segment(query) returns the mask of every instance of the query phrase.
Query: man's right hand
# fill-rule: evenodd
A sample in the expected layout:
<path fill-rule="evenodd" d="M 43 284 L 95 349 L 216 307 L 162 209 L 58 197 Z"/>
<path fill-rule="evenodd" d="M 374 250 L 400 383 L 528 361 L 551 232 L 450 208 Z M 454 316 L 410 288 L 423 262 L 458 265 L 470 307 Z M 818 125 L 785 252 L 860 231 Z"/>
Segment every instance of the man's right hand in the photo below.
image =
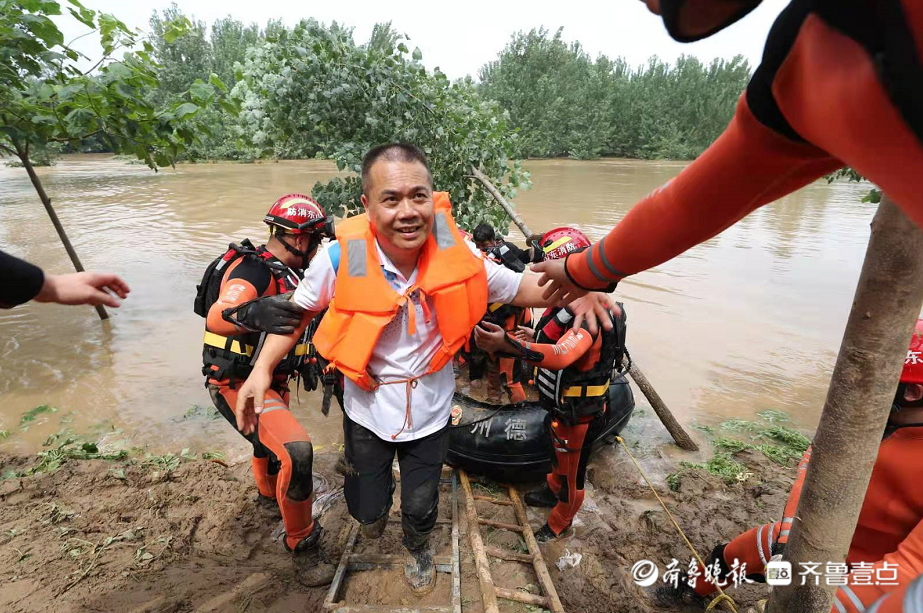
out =
<path fill-rule="evenodd" d="M 37 302 L 51 302 L 67 305 L 105 305 L 115 309 L 120 306 L 120 299 L 125 299 L 130 291 L 129 287 L 126 282 L 116 275 L 108 273 L 84 272 L 59 275 L 45 274 L 44 284 L 38 295 L 33 299 Z"/>
<path fill-rule="evenodd" d="M 272 373 L 256 366 L 239 390 L 235 410 L 238 429 L 245 435 L 252 434 L 256 429 L 259 414 L 263 411 L 264 400 L 272 382 Z"/>

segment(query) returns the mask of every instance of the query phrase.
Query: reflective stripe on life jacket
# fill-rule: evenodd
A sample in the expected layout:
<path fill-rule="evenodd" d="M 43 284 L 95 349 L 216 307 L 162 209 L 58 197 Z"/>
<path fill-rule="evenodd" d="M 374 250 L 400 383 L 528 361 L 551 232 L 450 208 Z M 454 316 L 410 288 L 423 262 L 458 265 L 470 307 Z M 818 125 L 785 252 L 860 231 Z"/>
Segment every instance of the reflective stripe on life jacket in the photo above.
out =
<path fill-rule="evenodd" d="M 380 385 L 365 370 L 382 331 L 407 303 L 411 294 L 419 290 L 425 312 L 427 297 L 434 304 L 442 345 L 430 362 L 426 374 L 440 370 L 463 345 L 487 308 L 487 283 L 485 265 L 466 245 L 451 215 L 451 204 L 446 192 L 433 193 L 434 206 L 433 230 L 420 251 L 417 282 L 403 294 L 397 293 L 388 282 L 381 268 L 373 229 L 366 213 L 350 218 L 337 225 L 336 232 L 340 253 L 334 296 L 313 340 L 318 352 L 336 368 L 367 392 Z M 414 309 L 408 308 L 408 332 L 415 333 Z"/>

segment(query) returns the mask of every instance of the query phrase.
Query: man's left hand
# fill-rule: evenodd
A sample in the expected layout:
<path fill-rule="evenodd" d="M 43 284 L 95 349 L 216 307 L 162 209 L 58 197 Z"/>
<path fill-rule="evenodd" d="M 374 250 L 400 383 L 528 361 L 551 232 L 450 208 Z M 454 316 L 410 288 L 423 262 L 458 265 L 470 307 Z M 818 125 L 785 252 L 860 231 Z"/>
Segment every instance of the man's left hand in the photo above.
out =
<path fill-rule="evenodd" d="M 498 352 L 504 350 L 507 344 L 505 330 L 496 324 L 487 321 L 483 321 L 474 328 L 474 336 L 477 346 L 483 350 L 492 353 Z"/>
<path fill-rule="evenodd" d="M 578 330 L 585 320 L 592 336 L 598 333 L 600 320 L 604 329 L 608 331 L 612 329 L 613 325 L 608 313 L 611 313 L 613 318 L 621 317 L 622 312 L 612 295 L 599 292 L 592 292 L 570 303 L 569 308 L 575 315 L 572 329 Z"/>
<path fill-rule="evenodd" d="M 587 294 L 587 290 L 578 287 L 568 278 L 565 268 L 565 259 L 558 260 L 547 260 L 531 266 L 531 271 L 542 274 L 538 280 L 538 285 L 543 288 L 542 298 L 557 306 L 566 306 L 574 300 Z"/>

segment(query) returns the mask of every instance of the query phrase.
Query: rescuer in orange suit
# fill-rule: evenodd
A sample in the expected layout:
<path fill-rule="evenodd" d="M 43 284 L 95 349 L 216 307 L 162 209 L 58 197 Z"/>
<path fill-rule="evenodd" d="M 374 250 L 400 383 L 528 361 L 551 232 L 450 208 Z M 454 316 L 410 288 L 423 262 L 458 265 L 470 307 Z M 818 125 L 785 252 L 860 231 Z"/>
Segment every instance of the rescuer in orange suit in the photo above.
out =
<path fill-rule="evenodd" d="M 246 239 L 239 245 L 233 245 L 207 268 L 196 298 L 195 311 L 206 319 L 203 354 L 203 373 L 207 378 L 206 386 L 218 411 L 236 427 L 235 408 L 239 387 L 249 376 L 266 334 L 291 334 L 301 322 L 301 311 L 288 300 L 324 237 L 333 237 L 332 221 L 315 200 L 300 194 L 289 194 L 275 202 L 263 220 L 271 229 L 267 244 L 256 247 Z M 256 500 L 280 508 L 285 529 L 284 546 L 294 554 L 297 575 L 303 584 L 313 586 L 330 583 L 334 568 L 324 560 L 320 546 L 321 526 L 312 519 L 312 476 L 313 450 L 309 435 L 289 411 L 289 378 L 312 368 L 306 361 L 309 351 L 308 330 L 273 373 L 273 384 L 266 398 L 266 411 L 261 417 L 257 431 L 244 436 L 253 446 L 252 468 L 259 493 Z"/>
<path fill-rule="evenodd" d="M 843 570 L 843 584 L 837 591 L 831 613 L 862 613 L 886 593 L 905 587 L 923 572 L 923 490 L 920 486 L 923 476 L 920 460 L 923 449 L 923 318 L 916 326 L 874 468 Z M 772 555 L 780 553 L 787 541 L 794 520 L 811 455 L 810 447 L 799 464 L 797 478 L 790 494 L 781 520 L 755 528 L 714 549 L 705 565 L 719 569 L 719 583 L 725 581 L 735 563 L 746 563 L 746 574 L 751 580 L 764 581 L 764 568 Z M 693 589 L 684 576 L 675 589 L 671 584 L 657 589 L 663 604 L 679 601 L 698 601 L 716 591 L 714 584 L 703 580 L 705 570 L 700 567 Z M 831 573 L 823 567 L 818 571 Z M 923 607 L 922 599 L 916 603 Z"/>
<path fill-rule="evenodd" d="M 923 165 L 923 3 L 906 0 L 793 0 L 780 14 L 768 35 L 761 64 L 754 73 L 725 132 L 699 157 L 674 178 L 641 200 L 608 235 L 583 252 L 572 254 L 563 261 L 545 261 L 532 269 L 544 273 L 545 298 L 563 300 L 590 290 L 611 289 L 624 277 L 652 268 L 713 237 L 758 208 L 776 200 L 846 165 L 881 188 L 918 226 L 923 226 L 923 201 L 918 192 Z M 681 42 L 705 38 L 738 20 L 759 4 L 759 0 L 647 0 L 648 7 L 662 15 L 668 32 Z"/>
<path fill-rule="evenodd" d="M 608 393 L 614 369 L 621 364 L 625 338 L 624 311 L 609 331 L 600 329 L 596 335 L 584 328 L 572 330 L 573 314 L 568 308 L 554 307 L 545 311 L 535 328 L 535 343 L 529 337 L 530 330 L 521 327 L 516 337 L 502 327 L 485 320 L 474 331 L 475 340 L 484 350 L 521 359 L 536 368 L 535 382 L 541 404 L 548 412 L 545 424 L 552 441 L 552 472 L 548 474 L 544 488 L 525 494 L 525 501 L 532 506 L 553 507 L 547 522 L 535 535 L 540 542 L 560 537 L 571 525 L 584 500 L 584 487 L 587 465 L 593 444 L 605 425 Z M 591 245 L 586 236 L 578 230 L 565 227 L 548 231 L 538 242 L 546 259 L 558 259 Z"/>

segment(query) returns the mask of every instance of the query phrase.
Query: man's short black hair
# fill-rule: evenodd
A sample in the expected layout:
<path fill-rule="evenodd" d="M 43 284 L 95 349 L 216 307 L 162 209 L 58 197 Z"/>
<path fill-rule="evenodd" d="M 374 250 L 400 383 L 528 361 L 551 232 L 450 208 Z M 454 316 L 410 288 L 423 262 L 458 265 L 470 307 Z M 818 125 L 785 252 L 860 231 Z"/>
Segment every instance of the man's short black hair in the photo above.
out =
<path fill-rule="evenodd" d="M 432 173 L 426 155 L 418 146 L 407 143 L 389 143 L 374 147 L 364 157 L 361 168 L 362 191 L 366 196 L 370 196 L 368 182 L 371 167 L 380 159 L 402 162 L 418 162 L 425 167 L 430 178 L 430 184 L 432 188 Z"/>
<path fill-rule="evenodd" d="M 496 237 L 494 228 L 490 224 L 482 222 L 475 229 L 473 233 L 473 238 L 476 243 L 482 243 L 495 240 Z"/>

